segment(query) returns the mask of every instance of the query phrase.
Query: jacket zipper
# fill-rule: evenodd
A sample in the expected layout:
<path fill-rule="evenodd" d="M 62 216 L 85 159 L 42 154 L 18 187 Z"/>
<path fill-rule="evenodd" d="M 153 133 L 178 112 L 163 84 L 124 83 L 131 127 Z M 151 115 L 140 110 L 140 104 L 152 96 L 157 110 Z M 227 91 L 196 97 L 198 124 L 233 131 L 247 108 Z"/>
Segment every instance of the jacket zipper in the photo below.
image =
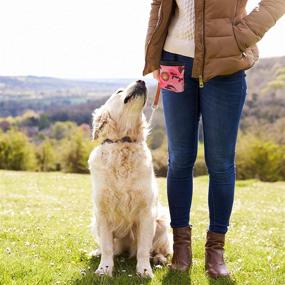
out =
<path fill-rule="evenodd" d="M 204 41 L 205 35 L 205 1 L 207 0 L 204 0 L 203 3 L 203 15 L 202 13 L 203 19 L 203 23 L 202 36 L 203 54 L 203 58 L 202 73 L 203 74 L 199 75 L 199 87 L 202 88 L 204 87 L 203 76 L 204 70 L 205 54 L 205 39 Z"/>
<path fill-rule="evenodd" d="M 148 52 L 149 45 L 151 41 L 152 40 L 154 35 L 157 31 L 162 21 L 162 6 L 163 0 L 162 0 L 160 6 L 161 4 L 160 8 L 160 12 L 157 24 L 147 44 L 145 56 L 145 63 L 146 61 L 146 60 Z"/>

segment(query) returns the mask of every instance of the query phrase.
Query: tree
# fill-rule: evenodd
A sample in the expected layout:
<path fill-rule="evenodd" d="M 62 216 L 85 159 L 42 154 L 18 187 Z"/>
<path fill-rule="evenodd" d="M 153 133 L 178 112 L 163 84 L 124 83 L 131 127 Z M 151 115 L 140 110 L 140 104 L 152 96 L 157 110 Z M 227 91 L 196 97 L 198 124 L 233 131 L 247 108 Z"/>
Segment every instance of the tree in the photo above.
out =
<path fill-rule="evenodd" d="M 69 137 L 76 127 L 76 124 L 72 122 L 56 122 L 51 128 L 51 132 L 50 136 L 51 138 L 55 138 L 56 140 L 60 140 Z"/>
<path fill-rule="evenodd" d="M 52 143 L 49 139 L 47 139 L 37 147 L 36 155 L 38 167 L 40 171 L 49 171 L 56 170 L 55 151 L 54 147 Z"/>
<path fill-rule="evenodd" d="M 62 160 L 62 167 L 65 172 L 80 173 L 87 173 L 89 172 L 87 163 L 89 155 L 93 146 L 89 139 L 84 139 L 83 131 L 78 127 L 73 133 L 70 140 L 68 139 L 62 140 L 62 145 L 64 145 Z"/>
<path fill-rule="evenodd" d="M 0 168 L 4 169 L 19 170 L 34 170 L 36 167 L 36 163 L 34 150 L 32 145 L 29 141 L 26 135 L 18 131 L 11 130 L 4 134 L 0 134 Z"/>

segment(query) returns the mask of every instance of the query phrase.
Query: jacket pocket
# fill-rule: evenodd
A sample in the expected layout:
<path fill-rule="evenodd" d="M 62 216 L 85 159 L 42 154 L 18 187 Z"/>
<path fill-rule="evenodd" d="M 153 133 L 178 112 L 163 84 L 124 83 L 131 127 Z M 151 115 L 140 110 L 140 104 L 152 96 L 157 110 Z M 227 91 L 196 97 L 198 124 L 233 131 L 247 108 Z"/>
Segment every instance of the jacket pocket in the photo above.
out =
<path fill-rule="evenodd" d="M 242 54 L 245 50 L 245 48 L 244 50 L 238 41 L 238 39 L 235 32 L 234 24 L 232 24 L 232 28 L 233 34 L 236 44 L 238 48 L 241 52 Z"/>

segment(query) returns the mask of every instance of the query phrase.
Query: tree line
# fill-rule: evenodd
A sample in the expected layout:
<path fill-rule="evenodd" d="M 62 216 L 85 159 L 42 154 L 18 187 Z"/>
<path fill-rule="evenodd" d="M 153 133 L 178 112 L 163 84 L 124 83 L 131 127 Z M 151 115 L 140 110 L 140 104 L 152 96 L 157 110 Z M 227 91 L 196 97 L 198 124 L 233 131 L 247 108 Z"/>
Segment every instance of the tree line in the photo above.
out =
<path fill-rule="evenodd" d="M 39 171 L 60 171 L 74 173 L 89 173 L 87 162 L 91 150 L 98 144 L 91 141 L 89 125 L 83 124 L 79 126 L 72 122 L 57 122 L 42 134 L 32 140 L 22 131 L 16 128 L 4 132 L 0 130 L 0 169 Z M 244 179 L 255 178 L 265 181 L 274 181 L 285 180 L 285 146 L 267 138 L 262 138 L 250 133 L 239 132 L 236 154 L 236 173 L 237 179 Z M 167 139 L 163 129 L 156 128 L 152 130 L 147 142 L 152 152 L 154 169 L 157 176 L 166 177 L 167 173 L 168 154 L 167 151 Z M 194 176 L 207 175 L 207 169 L 204 158 L 204 145 L 200 141 L 198 149 L 198 154 L 194 169 Z"/>

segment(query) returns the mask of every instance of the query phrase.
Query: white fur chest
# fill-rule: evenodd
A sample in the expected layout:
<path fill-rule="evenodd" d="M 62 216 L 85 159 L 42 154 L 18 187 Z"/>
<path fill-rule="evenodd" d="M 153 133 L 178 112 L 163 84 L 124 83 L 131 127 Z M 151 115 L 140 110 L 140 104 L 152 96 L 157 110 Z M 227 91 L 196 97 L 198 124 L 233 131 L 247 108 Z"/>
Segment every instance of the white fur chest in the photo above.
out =
<path fill-rule="evenodd" d="M 151 153 L 146 144 L 146 143 L 139 144 L 127 143 L 112 143 L 101 145 L 94 149 L 90 155 L 89 160 L 89 165 L 92 176 L 93 191 L 95 208 L 95 212 L 98 211 L 105 216 L 108 220 L 114 224 L 127 225 L 133 224 L 142 210 L 153 205 L 156 200 L 157 192 L 153 170 Z"/>

